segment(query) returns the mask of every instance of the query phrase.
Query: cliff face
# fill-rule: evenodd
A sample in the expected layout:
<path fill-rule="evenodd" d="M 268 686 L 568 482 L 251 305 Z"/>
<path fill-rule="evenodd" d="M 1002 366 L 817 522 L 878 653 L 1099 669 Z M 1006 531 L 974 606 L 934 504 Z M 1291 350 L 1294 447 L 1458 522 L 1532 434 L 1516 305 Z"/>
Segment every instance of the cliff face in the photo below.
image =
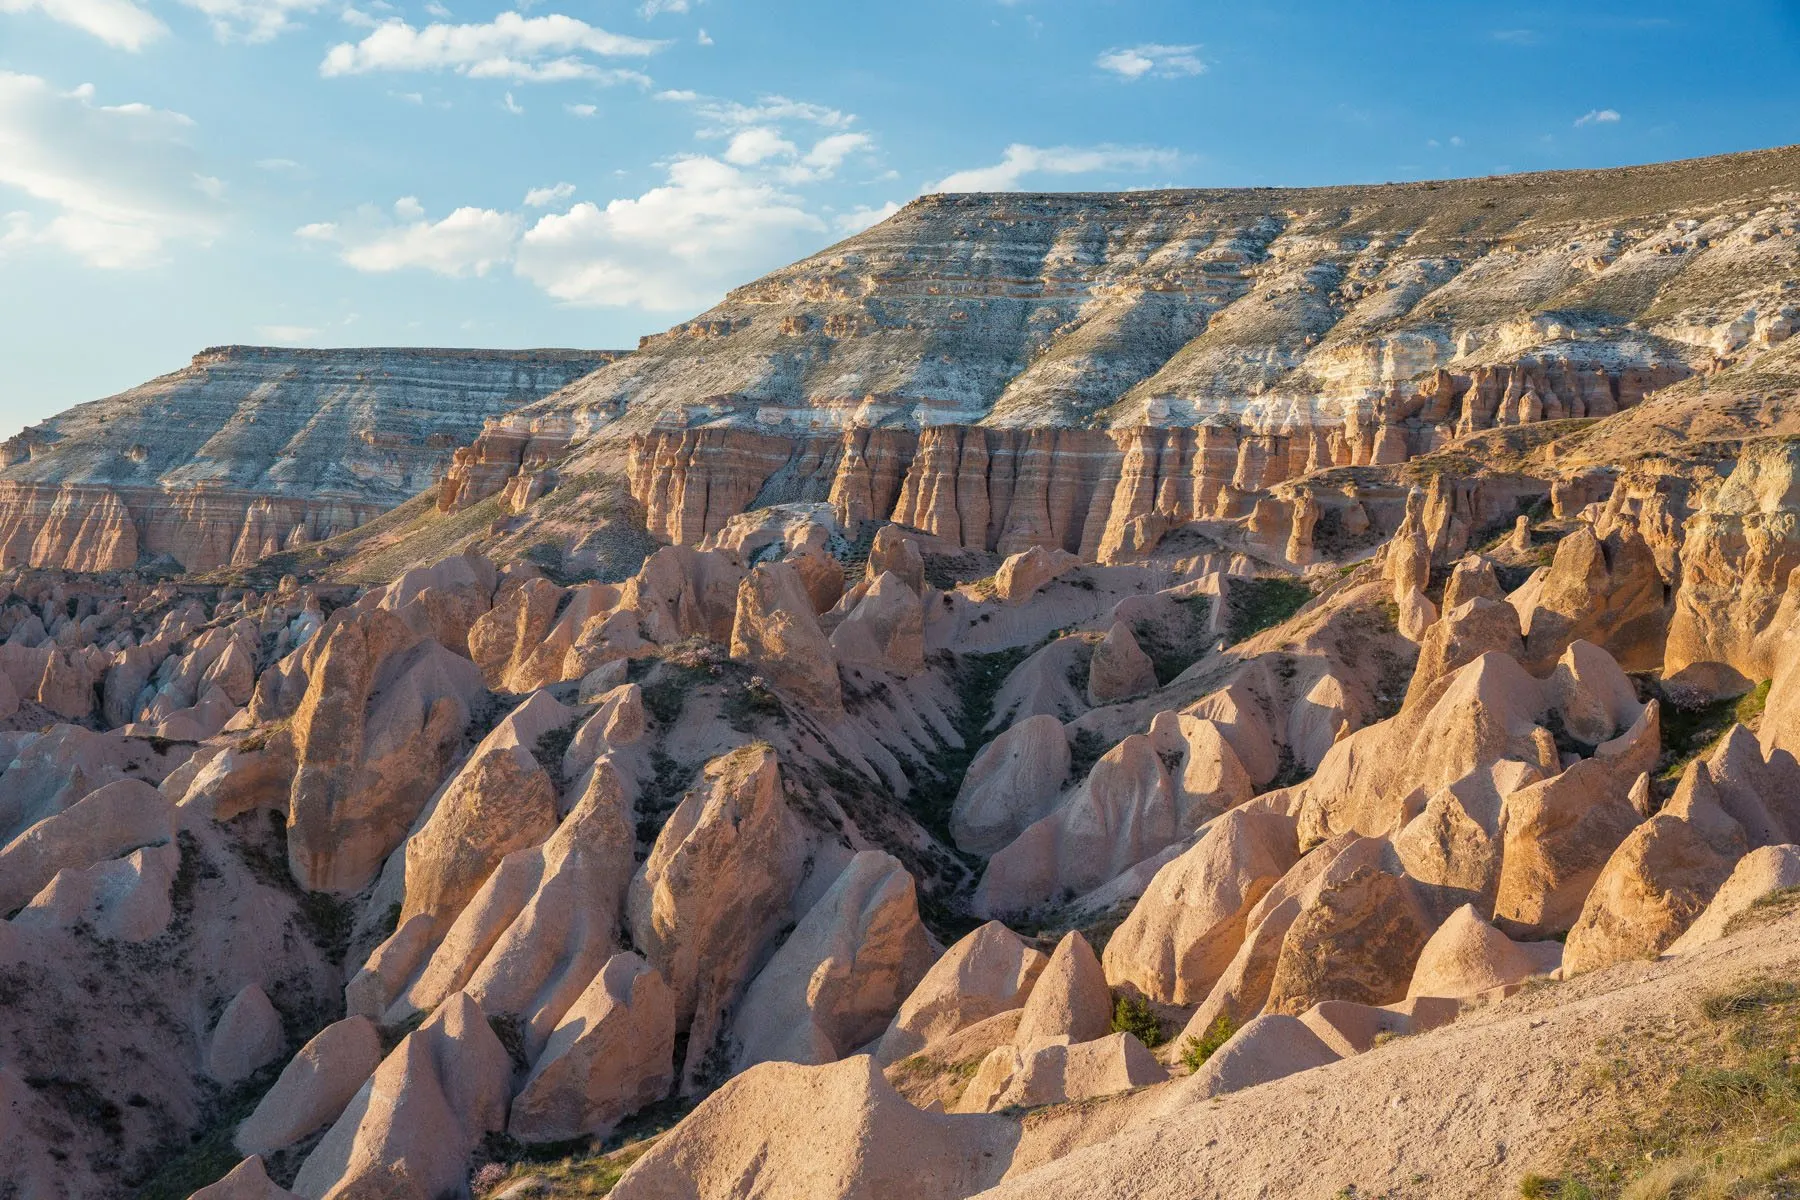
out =
<path fill-rule="evenodd" d="M 1572 415 L 1604 371 L 1612 380 L 1610 403 L 1628 404 L 1649 380 L 1725 363 L 1788 335 L 1800 314 L 1793 284 L 1800 246 L 1800 150 L 1788 149 L 1645 167 L 1386 186 L 1052 195 L 925 196 L 873 229 L 734 291 L 716 307 L 531 410 L 568 416 L 576 438 L 718 425 L 794 435 L 851 428 L 977 424 L 1003 428 L 1181 426 L 1227 415 L 1252 426 L 1381 424 L 1433 400 L 1434 380 L 1506 368 L 1542 370 L 1557 395 L 1526 396 L 1501 375 L 1458 432 L 1513 415 L 1496 407 Z"/>
<path fill-rule="evenodd" d="M 1151 546 L 1166 530 L 1192 520 L 1246 517 L 1278 557 L 1297 564 L 1308 560 L 1315 497 L 1305 490 L 1269 497 L 1268 490 L 1321 469 L 1399 464 L 1474 432 L 1569 418 L 1605 417 L 1639 404 L 1646 393 L 1686 376 L 1686 367 L 1607 369 L 1563 363 L 1479 368 L 1466 375 L 1435 371 L 1413 393 L 1338 422 L 1216 416 L 1198 425 L 1096 429 L 935 424 L 916 431 L 893 427 L 792 435 L 720 425 L 638 434 L 628 441 L 627 474 L 651 535 L 676 544 L 698 544 L 746 509 L 793 501 L 830 502 L 845 525 L 888 519 L 970 548 L 1008 555 L 1038 545 L 1111 561 Z M 568 450 L 573 431 L 566 417 L 496 419 L 472 447 L 459 451 L 439 490 L 439 508 L 448 511 L 508 489 L 526 494 L 536 471 Z"/>
<path fill-rule="evenodd" d="M 27 565 L 83 570 L 124 569 L 144 555 L 168 555 L 189 570 L 207 570 L 348 531 L 432 484 L 456 448 L 476 438 L 487 419 L 532 402 L 618 357 L 608 352 L 372 349 L 315 351 L 223 346 L 196 355 L 188 367 L 109 398 L 75 407 L 0 444 L 0 566 Z"/>

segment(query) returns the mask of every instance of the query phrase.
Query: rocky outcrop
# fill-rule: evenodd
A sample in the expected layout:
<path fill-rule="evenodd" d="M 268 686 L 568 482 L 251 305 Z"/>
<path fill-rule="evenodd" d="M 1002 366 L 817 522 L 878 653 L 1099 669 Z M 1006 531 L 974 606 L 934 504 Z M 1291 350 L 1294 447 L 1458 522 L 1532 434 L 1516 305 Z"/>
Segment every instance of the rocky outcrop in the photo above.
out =
<path fill-rule="evenodd" d="M 298 350 L 219 346 L 197 354 L 187 367 L 112 397 L 75 407 L 12 438 L 0 448 L 0 567 L 23 565 L 90 571 L 127 570 L 142 557 L 166 556 L 192 572 L 241 563 L 352 530 L 430 485 L 455 448 L 476 438 L 485 421 L 538 399 L 620 356 L 608 352 L 419 350 L 415 349 Z"/>

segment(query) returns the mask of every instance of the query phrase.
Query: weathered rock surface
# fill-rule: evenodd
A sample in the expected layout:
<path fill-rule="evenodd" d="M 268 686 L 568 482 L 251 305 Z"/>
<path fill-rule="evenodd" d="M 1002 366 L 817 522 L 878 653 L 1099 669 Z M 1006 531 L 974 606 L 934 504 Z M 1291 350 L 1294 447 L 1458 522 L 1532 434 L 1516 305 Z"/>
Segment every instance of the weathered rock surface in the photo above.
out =
<path fill-rule="evenodd" d="M 562 1141 L 584 1136 L 605 1137 L 619 1120 L 667 1094 L 674 1080 L 675 1007 L 660 974 L 635 954 L 619 954 L 610 959 L 559 1022 L 512 1103 L 507 1132 L 522 1141 Z"/>
<path fill-rule="evenodd" d="M 335 1121 L 382 1061 L 380 1033 L 368 1018 L 352 1016 L 328 1025 L 305 1044 L 283 1069 L 277 1080 L 235 1132 L 232 1140 L 239 1151 L 251 1155 L 266 1154 L 292 1146 L 311 1133 Z"/>
<path fill-rule="evenodd" d="M 167 555 L 192 572 L 241 563 L 351 530 L 429 486 L 457 447 L 472 441 L 488 420 L 546 395 L 619 356 L 603 352 L 380 349 L 304 350 L 227 346 L 201 351 L 187 367 L 112 397 L 75 407 L 8 440 L 0 452 L 0 566 L 27 565 L 91 571 L 131 569 L 142 555 Z"/>
<path fill-rule="evenodd" d="M 886 1066 L 921 1051 L 969 1027 L 1024 1005 L 1033 986 L 1049 960 L 999 922 L 989 921 L 951 946 L 930 968 L 900 1006 L 874 1053 L 878 1062 Z"/>
<path fill-rule="evenodd" d="M 739 1069 L 773 1059 L 813 1065 L 835 1061 L 880 1035 L 938 955 L 938 949 L 919 919 L 913 879 L 897 859 L 879 851 L 857 853 L 747 988 L 733 1026 Z"/>

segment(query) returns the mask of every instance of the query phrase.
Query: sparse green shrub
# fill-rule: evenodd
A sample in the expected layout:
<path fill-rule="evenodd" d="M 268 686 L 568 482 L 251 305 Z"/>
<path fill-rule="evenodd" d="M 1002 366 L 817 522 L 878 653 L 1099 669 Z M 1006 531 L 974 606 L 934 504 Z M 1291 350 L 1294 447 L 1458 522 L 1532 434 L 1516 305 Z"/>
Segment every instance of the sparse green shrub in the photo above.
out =
<path fill-rule="evenodd" d="M 1110 1026 L 1114 1032 L 1125 1032 L 1134 1036 L 1147 1047 L 1156 1048 L 1166 1040 L 1160 1021 L 1147 1002 L 1140 998 L 1129 994 L 1116 994 Z"/>
<path fill-rule="evenodd" d="M 1209 1060 L 1211 1056 L 1224 1046 L 1237 1031 L 1237 1026 L 1228 1014 L 1220 1014 L 1200 1036 L 1190 1035 L 1184 1039 L 1181 1052 L 1181 1061 L 1191 1072 L 1196 1071 Z"/>
<path fill-rule="evenodd" d="M 1311 589 L 1301 581 L 1282 578 L 1263 579 L 1232 579 L 1227 587 L 1226 596 L 1229 641 L 1234 644 L 1290 618 L 1314 597 Z"/>

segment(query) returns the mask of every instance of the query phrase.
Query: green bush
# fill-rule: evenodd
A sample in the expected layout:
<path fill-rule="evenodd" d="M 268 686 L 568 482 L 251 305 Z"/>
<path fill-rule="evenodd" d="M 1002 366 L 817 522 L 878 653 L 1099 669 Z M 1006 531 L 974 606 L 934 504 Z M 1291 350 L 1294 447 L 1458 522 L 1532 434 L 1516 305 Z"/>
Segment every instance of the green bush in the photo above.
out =
<path fill-rule="evenodd" d="M 1221 1014 L 1207 1028 L 1201 1036 L 1190 1035 L 1184 1039 L 1181 1052 L 1181 1061 L 1191 1072 L 1196 1071 L 1237 1032 L 1237 1027 L 1228 1014 Z"/>
<path fill-rule="evenodd" d="M 1112 1031 L 1129 1033 L 1138 1038 L 1145 1046 L 1153 1048 L 1162 1044 L 1166 1039 L 1159 1020 L 1146 1001 L 1134 996 L 1122 994 L 1115 996 L 1111 1025 Z"/>

